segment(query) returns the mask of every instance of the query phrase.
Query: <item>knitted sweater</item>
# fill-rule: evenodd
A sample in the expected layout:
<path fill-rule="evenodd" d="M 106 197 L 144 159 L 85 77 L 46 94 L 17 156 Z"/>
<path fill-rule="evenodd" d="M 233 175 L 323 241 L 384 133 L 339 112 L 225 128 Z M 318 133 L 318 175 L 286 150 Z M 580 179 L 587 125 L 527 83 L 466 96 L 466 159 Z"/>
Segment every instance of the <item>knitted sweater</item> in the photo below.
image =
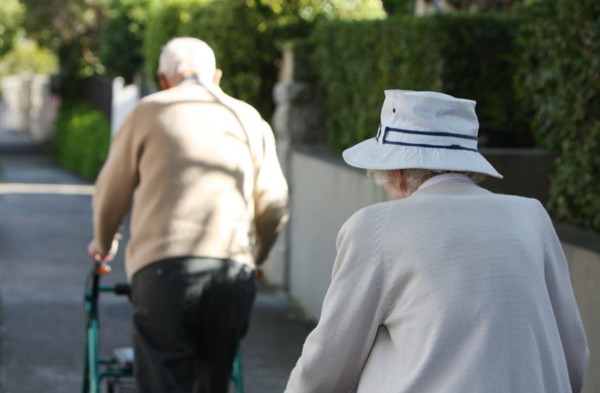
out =
<path fill-rule="evenodd" d="M 130 237 L 125 258 L 128 278 L 148 264 L 166 258 L 182 256 L 199 256 L 232 259 L 252 266 L 264 261 L 287 216 L 287 185 L 277 157 L 273 133 L 270 127 L 250 105 L 226 95 L 216 86 L 205 87 L 191 82 L 150 95 L 143 99 L 126 119 L 113 139 L 108 158 L 97 180 L 93 201 L 95 237 L 103 252 L 108 252 L 114 235 L 131 207 Z"/>
<path fill-rule="evenodd" d="M 534 199 L 494 194 L 465 181 L 448 180 L 418 191 L 406 199 L 381 203 L 359 210 L 341 228 L 337 240 L 338 254 L 334 265 L 331 283 L 325 298 L 319 323 L 307 339 L 287 386 L 286 393 L 347 393 L 358 383 L 358 393 L 557 393 L 580 392 L 589 360 L 587 343 L 572 289 L 566 260 L 550 220 L 541 204 Z"/>

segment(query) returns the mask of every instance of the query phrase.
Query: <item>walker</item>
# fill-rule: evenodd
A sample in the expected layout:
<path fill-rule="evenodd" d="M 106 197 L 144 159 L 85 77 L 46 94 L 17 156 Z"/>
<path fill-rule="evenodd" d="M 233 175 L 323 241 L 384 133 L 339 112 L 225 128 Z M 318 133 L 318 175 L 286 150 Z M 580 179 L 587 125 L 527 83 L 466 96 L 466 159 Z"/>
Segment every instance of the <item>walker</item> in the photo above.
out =
<path fill-rule="evenodd" d="M 112 356 L 106 357 L 99 354 L 99 310 L 98 306 L 100 293 L 106 292 L 122 296 L 130 294 L 130 286 L 126 284 L 117 284 L 110 286 L 100 286 L 101 276 L 110 273 L 110 267 L 105 263 L 94 263 L 86 282 L 84 299 L 86 319 L 86 335 L 84 369 L 81 393 L 136 393 L 136 389 L 133 377 L 134 373 L 133 365 L 134 355 L 133 349 L 129 347 L 114 349 Z M 234 361 L 231 379 L 235 393 L 244 393 L 243 375 L 241 353 L 239 348 Z"/>

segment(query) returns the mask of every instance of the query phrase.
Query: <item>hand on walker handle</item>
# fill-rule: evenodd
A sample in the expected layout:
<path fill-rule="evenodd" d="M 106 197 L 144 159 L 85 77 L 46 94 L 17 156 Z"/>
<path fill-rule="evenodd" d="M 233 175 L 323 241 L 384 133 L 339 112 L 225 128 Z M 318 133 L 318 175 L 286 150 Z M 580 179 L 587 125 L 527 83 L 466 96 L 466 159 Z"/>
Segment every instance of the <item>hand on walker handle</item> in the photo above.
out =
<path fill-rule="evenodd" d="M 93 260 L 100 263 L 106 263 L 111 261 L 114 257 L 118 251 L 119 241 L 121 238 L 121 234 L 116 234 L 112 242 L 111 247 L 108 253 L 104 255 L 101 253 L 98 244 L 94 238 L 89 243 L 87 249 L 88 253 Z"/>

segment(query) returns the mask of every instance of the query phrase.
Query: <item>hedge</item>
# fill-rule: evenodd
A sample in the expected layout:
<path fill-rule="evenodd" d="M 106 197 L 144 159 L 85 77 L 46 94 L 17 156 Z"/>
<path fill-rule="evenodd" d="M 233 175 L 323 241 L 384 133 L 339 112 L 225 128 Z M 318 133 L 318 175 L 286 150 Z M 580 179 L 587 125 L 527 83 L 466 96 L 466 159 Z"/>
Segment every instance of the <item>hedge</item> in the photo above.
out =
<path fill-rule="evenodd" d="M 337 152 L 359 141 L 374 135 L 379 123 L 379 115 L 385 89 L 434 90 L 477 101 L 477 111 L 481 125 L 482 141 L 495 146 L 525 146 L 530 144 L 526 118 L 515 109 L 517 105 L 512 80 L 515 72 L 516 18 L 499 14 L 439 14 L 425 17 L 401 16 L 379 21 L 345 22 L 318 24 L 310 38 L 314 53 L 311 59 L 312 68 L 317 71 L 318 83 L 324 91 L 329 145 Z"/>
<path fill-rule="evenodd" d="M 537 144 L 558 153 L 551 181 L 550 197 L 548 208 L 555 219 L 600 232 L 600 30 L 600 3 L 596 0 L 549 0 L 542 2 L 537 2 L 522 11 L 523 22 L 520 37 L 521 68 L 517 78 L 518 93 L 530 105 L 526 108 L 532 113 L 534 120 L 532 126 Z"/>
<path fill-rule="evenodd" d="M 143 47 L 143 39 L 150 12 L 161 0 L 107 0 L 108 9 L 107 18 L 100 30 L 100 51 L 99 56 L 109 76 L 113 77 L 122 76 L 127 83 L 131 83 L 136 75 L 141 73 L 144 64 Z"/>
<path fill-rule="evenodd" d="M 54 142 L 55 159 L 60 166 L 72 171 L 88 179 L 95 179 L 107 156 L 110 142 L 110 124 L 105 115 L 85 103 L 76 101 L 65 101 L 61 106 L 57 119 L 57 127 Z"/>
<path fill-rule="evenodd" d="M 312 52 L 309 61 L 312 74 L 303 72 L 309 80 L 314 77 L 324 92 L 329 144 L 335 152 L 376 134 L 384 88 L 442 91 L 456 96 L 475 99 L 481 126 L 482 146 L 544 147 L 558 153 L 555 169 L 551 176 L 550 200 L 547 207 L 555 219 L 600 232 L 600 72 L 600 3 L 595 0 L 548 0 L 533 3 L 516 15 L 484 14 L 442 14 L 417 18 L 410 16 L 396 17 L 381 21 L 319 23 L 307 43 L 303 43 L 301 52 Z"/>

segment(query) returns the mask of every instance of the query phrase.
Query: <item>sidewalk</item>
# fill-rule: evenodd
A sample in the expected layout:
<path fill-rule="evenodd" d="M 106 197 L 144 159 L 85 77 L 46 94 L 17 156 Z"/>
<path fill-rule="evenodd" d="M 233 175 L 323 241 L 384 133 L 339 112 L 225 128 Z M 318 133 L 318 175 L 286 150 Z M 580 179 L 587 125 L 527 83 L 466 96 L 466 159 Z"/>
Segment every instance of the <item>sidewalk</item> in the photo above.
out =
<path fill-rule="evenodd" d="M 25 135 L 0 132 L 0 296 L 2 314 L 0 322 L 0 393 L 66 393 L 80 392 L 84 341 L 83 287 L 90 266 L 85 248 L 92 235 L 91 218 L 92 184 L 54 166 L 49 151 L 36 145 Z M 286 295 L 261 283 L 248 335 L 242 345 L 246 393 L 274 393 L 283 391 L 290 373 L 301 351 L 302 343 L 314 325 L 293 319 Z M 101 303 L 101 351 L 129 345 L 129 305 L 123 299 L 104 294 Z M 122 251 L 113 265 L 114 269 L 105 282 L 123 282 Z"/>

